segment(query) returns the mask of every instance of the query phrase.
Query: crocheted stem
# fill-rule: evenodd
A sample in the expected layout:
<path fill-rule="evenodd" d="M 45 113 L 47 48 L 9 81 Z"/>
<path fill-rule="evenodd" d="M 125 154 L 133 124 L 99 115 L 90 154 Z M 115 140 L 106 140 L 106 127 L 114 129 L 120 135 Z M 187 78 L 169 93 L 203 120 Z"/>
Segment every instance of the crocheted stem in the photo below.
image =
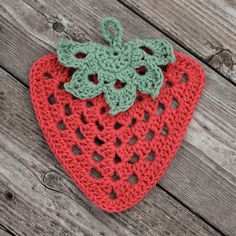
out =
<path fill-rule="evenodd" d="M 109 42 L 111 46 L 115 47 L 119 47 L 120 49 L 122 42 L 122 36 L 123 28 L 119 21 L 117 19 L 113 18 L 106 18 L 101 22 L 100 29 L 101 33 L 105 39 Z M 112 33 L 109 27 L 111 27 L 114 29 L 114 33 Z"/>
<path fill-rule="evenodd" d="M 136 96 L 137 91 L 141 92 L 145 94 L 150 94 L 153 99 L 157 97 L 163 82 L 163 76 L 162 67 L 175 60 L 172 46 L 167 41 L 158 39 L 150 40 L 141 40 L 137 39 L 122 43 L 122 33 L 123 29 L 119 21 L 113 18 L 106 18 L 101 22 L 100 29 L 102 34 L 106 40 L 110 43 L 110 47 L 93 42 L 81 43 L 70 41 L 61 41 L 57 51 L 59 60 L 61 64 L 67 67 L 71 67 L 77 69 L 74 73 L 71 80 L 65 84 L 65 90 L 80 99 L 85 99 L 94 98 L 104 93 L 104 97 L 110 108 L 110 114 L 114 115 L 127 110 L 133 106 Z M 112 26 L 113 31 L 110 30 Z M 120 84 L 121 86 L 116 86 Z"/>

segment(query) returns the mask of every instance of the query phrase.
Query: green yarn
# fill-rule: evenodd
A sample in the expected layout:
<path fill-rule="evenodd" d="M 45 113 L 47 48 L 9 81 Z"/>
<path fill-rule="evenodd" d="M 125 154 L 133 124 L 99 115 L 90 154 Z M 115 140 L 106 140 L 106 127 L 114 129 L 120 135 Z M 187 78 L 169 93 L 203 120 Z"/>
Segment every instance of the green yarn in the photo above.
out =
<path fill-rule="evenodd" d="M 127 109 L 132 106 L 135 100 L 137 90 L 146 94 L 150 94 L 154 99 L 158 94 L 163 82 L 163 74 L 160 66 L 164 66 L 169 62 L 174 62 L 175 58 L 171 44 L 164 40 L 142 40 L 136 39 L 122 44 L 122 33 L 123 29 L 119 21 L 113 18 L 105 18 L 102 22 L 100 28 L 101 32 L 105 39 L 109 42 L 110 46 L 107 46 L 92 42 L 81 43 L 61 40 L 57 52 L 60 63 L 67 67 L 72 67 L 77 69 L 73 75 L 71 81 L 64 85 L 66 91 L 81 99 L 86 99 L 95 97 L 103 93 L 106 101 L 110 107 L 110 114 L 114 115 Z M 91 75 L 96 75 L 97 81 L 91 80 Z M 75 57 L 80 53 L 80 58 Z M 109 29 L 113 27 L 113 32 Z M 145 69 L 143 72 L 141 68 Z"/>

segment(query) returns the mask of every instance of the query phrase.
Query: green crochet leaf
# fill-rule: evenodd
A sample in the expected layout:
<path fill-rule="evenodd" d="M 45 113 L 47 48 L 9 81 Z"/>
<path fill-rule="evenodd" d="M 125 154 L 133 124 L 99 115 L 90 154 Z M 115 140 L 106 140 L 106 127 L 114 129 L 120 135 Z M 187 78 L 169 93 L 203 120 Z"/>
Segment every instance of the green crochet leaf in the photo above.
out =
<path fill-rule="evenodd" d="M 105 18 L 101 24 L 101 32 L 105 39 L 109 42 L 110 46 L 108 46 L 92 42 L 82 43 L 62 40 L 59 44 L 57 52 L 60 63 L 67 67 L 72 67 L 77 69 L 73 75 L 71 81 L 65 84 L 66 91 L 81 99 L 86 99 L 95 97 L 102 93 L 106 101 L 110 107 L 110 114 L 114 115 L 118 113 L 126 110 L 133 105 L 136 95 L 137 90 L 144 93 L 149 94 L 154 98 L 158 96 L 160 88 L 163 82 L 163 74 L 160 66 L 163 66 L 170 62 L 174 63 L 175 59 L 172 47 L 166 40 L 142 40 L 136 39 L 122 44 L 122 27 L 119 21 L 113 18 Z M 111 26 L 114 32 L 110 31 Z"/>

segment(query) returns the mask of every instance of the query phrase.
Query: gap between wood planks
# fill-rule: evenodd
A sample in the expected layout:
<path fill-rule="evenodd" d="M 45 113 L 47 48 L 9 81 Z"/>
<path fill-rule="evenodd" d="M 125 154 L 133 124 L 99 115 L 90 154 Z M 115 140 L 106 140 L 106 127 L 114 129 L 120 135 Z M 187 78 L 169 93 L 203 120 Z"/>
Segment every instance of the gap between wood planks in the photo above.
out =
<path fill-rule="evenodd" d="M 8 235 L 15 236 L 17 235 L 11 231 L 6 227 L 2 224 L 0 222 L 0 234 L 2 230 L 4 232 Z"/>
<path fill-rule="evenodd" d="M 168 191 L 166 190 L 161 186 L 160 185 L 158 182 L 156 185 L 157 186 L 161 189 L 166 193 L 169 195 L 183 206 L 195 215 L 200 219 L 206 223 L 219 233 L 223 235 L 224 236 L 226 236 L 226 234 L 225 234 L 216 227 L 206 219 L 199 214 L 199 213 L 195 211 L 185 204 L 179 199 Z"/>
<path fill-rule="evenodd" d="M 218 52 L 214 54 L 206 61 L 202 59 L 199 55 L 189 48 L 183 43 L 172 36 L 171 35 L 170 33 L 166 32 L 159 27 L 142 14 L 137 10 L 133 8 L 128 4 L 127 4 L 125 0 L 117 0 L 119 3 L 123 5 L 135 14 L 137 15 L 156 29 L 164 35 L 170 39 L 178 45 L 197 58 L 197 59 L 210 68 L 215 72 L 220 75 L 225 79 L 235 86 L 236 86 L 236 82 L 235 82 L 228 78 L 226 76 L 211 65 L 208 63 L 214 56 L 219 54 L 225 51 L 226 49 L 223 48 Z M 232 58 L 231 59 L 232 61 Z"/>
<path fill-rule="evenodd" d="M 156 186 L 158 186 L 164 192 L 171 197 L 177 202 L 180 204 L 201 220 L 207 224 L 217 232 L 222 235 L 225 236 L 227 236 L 226 235 L 211 223 L 206 219 L 203 217 L 198 213 L 185 204 L 178 198 L 172 194 L 164 188 L 159 184 L 157 182 Z M 42 181 L 29 169 L 36 177 L 43 186 L 48 189 L 53 191 L 61 193 L 66 195 L 73 200 L 70 196 L 63 192 L 53 188 L 53 187 L 48 186 L 44 183 L 44 179 L 48 172 L 45 173 L 42 179 Z M 10 75 L 15 79 L 21 84 L 28 89 L 29 89 L 29 85 L 28 85 L 24 83 L 19 79 L 7 70 L 1 66 L 0 67 L 0 68 Z M 10 235 L 15 236 L 15 234 L 9 230 L 3 225 L 2 224 L 3 229 Z M 22 164 L 24 165 L 23 162 Z M 1 227 L 1 223 L 0 225 Z"/>

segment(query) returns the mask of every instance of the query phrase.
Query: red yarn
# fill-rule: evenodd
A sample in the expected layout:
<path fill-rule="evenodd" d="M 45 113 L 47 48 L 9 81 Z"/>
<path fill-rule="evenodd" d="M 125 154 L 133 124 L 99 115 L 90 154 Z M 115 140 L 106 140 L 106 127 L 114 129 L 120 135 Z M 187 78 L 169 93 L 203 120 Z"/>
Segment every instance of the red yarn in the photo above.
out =
<path fill-rule="evenodd" d="M 90 100 L 80 100 L 74 97 L 63 89 L 63 83 L 69 81 L 71 77 L 70 70 L 60 65 L 55 55 L 47 55 L 35 62 L 30 73 L 30 86 L 32 100 L 39 124 L 51 149 L 69 175 L 73 178 L 77 185 L 92 202 L 107 212 L 120 212 L 133 206 L 145 196 L 156 184 L 167 168 L 179 147 L 188 126 L 204 85 L 205 77 L 202 67 L 191 58 L 176 52 L 176 62 L 164 68 L 164 84 L 157 99 L 153 100 L 150 95 L 138 94 L 135 104 L 128 110 L 112 117 L 108 112 L 109 108 L 102 95 Z"/>

